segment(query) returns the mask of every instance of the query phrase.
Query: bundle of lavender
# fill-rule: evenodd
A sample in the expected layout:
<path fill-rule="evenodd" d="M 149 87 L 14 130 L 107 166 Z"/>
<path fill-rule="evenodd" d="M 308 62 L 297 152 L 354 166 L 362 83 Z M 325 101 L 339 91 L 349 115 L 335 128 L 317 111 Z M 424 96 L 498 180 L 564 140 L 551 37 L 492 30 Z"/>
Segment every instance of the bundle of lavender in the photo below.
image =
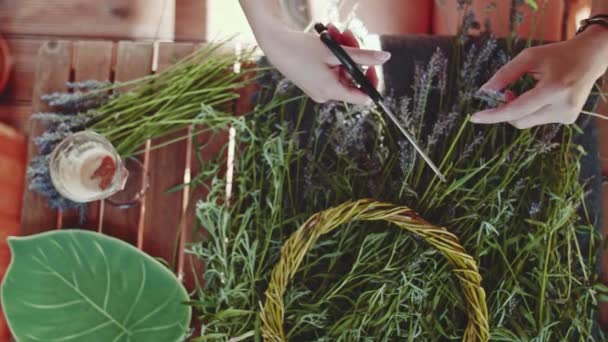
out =
<path fill-rule="evenodd" d="M 513 40 L 503 46 L 489 32 L 474 41 L 464 34 L 454 38 L 451 47 L 437 48 L 427 62 L 417 64 L 411 93 L 392 97 L 392 108 L 399 113 L 403 124 L 412 130 L 449 180 L 440 183 L 407 142 L 391 132 L 373 108 L 333 103 L 317 105 L 306 99 L 237 119 L 225 118 L 220 127 L 235 126 L 236 132 L 235 178 L 230 203 L 225 202 L 225 181 L 216 162 L 201 166 L 212 181 L 208 197 L 197 205 L 199 223 L 209 231 L 209 238 L 191 247 L 190 254 L 207 262 L 194 303 L 200 317 L 201 340 L 260 340 L 264 337 L 302 341 L 408 340 L 419 341 L 470 340 L 530 341 L 601 340 L 604 334 L 597 328 L 597 252 L 601 242 L 588 201 L 587 184 L 598 180 L 582 177 L 581 161 L 585 153 L 577 141 L 581 127 L 552 125 L 521 131 L 507 125 L 481 126 L 468 123 L 468 114 L 499 104 L 502 94 L 476 94 L 478 88 L 516 53 Z M 331 217 L 331 225 L 318 217 L 330 220 L 325 210 L 359 198 L 371 198 L 411 208 L 427 221 L 449 230 L 478 264 L 487 307 L 487 335 L 468 335 L 468 286 L 462 286 L 448 259 L 422 237 L 381 222 L 347 221 L 353 212 Z M 264 81 L 272 100 L 292 98 L 300 94 L 277 74 L 268 74 Z M 519 93 L 532 86 L 526 79 L 512 88 Z M 334 223 L 344 223 L 339 230 L 330 230 Z M 583 126 L 589 122 L 588 116 L 577 124 Z"/>
<path fill-rule="evenodd" d="M 75 92 L 47 94 L 43 98 L 55 109 L 56 113 L 38 113 L 33 116 L 46 122 L 46 131 L 35 140 L 40 154 L 33 160 L 28 170 L 30 188 L 49 198 L 50 207 L 62 210 L 84 207 L 80 203 L 94 198 L 113 183 L 121 183 L 118 166 L 120 158 L 127 158 L 140 152 L 146 141 L 205 121 L 201 112 L 229 110 L 228 105 L 238 96 L 238 90 L 251 82 L 250 78 L 233 72 L 233 67 L 240 57 L 233 53 L 220 53 L 223 44 L 210 44 L 157 74 L 126 82 L 111 84 L 105 84 L 94 81 L 67 84 Z M 72 187 L 71 196 L 66 197 L 66 191 L 58 192 L 58 183 L 51 179 L 49 164 L 62 172 L 63 178 L 78 179 L 83 176 L 70 173 L 72 169 L 90 169 L 91 176 L 87 181 Z M 69 152 L 51 161 L 52 152 L 62 141 Z M 88 168 L 65 164 L 72 159 L 77 160 L 87 159 L 95 166 Z M 72 138 L 73 134 L 83 131 L 93 132 Z M 128 85 L 131 90 L 124 92 L 120 91 Z M 151 146 L 153 150 L 163 146 Z M 87 189 L 95 186 L 101 189 Z"/>

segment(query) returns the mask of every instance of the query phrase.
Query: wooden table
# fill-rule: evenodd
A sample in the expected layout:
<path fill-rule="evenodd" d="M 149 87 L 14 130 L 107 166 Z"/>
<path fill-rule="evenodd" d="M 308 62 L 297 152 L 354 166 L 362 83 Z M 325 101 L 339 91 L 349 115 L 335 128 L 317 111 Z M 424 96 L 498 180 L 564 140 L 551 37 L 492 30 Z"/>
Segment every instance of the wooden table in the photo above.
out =
<path fill-rule="evenodd" d="M 184 250 L 188 243 L 194 240 L 196 235 L 192 204 L 205 196 L 204 189 L 199 189 L 193 194 L 188 187 L 169 195 L 166 190 L 187 180 L 189 175 L 197 173 L 196 154 L 201 155 L 203 159 L 216 155 L 228 141 L 227 133 L 210 141 L 210 136 L 200 136 L 204 150 L 194 151 L 192 141 L 183 141 L 158 150 L 148 152 L 140 159 L 148 171 L 150 187 L 141 204 L 123 211 L 100 202 L 88 205 L 88 223 L 83 227 L 79 227 L 77 213 L 71 212 L 61 214 L 47 208 L 45 199 L 30 191 L 25 191 L 22 216 L 21 235 L 28 235 L 50 230 L 75 227 L 97 231 L 129 242 L 153 256 L 167 260 L 177 274 L 183 275 L 187 287 L 191 289 L 194 285 L 193 270 L 200 276 L 203 266 L 186 256 Z M 40 99 L 40 95 L 57 91 L 66 91 L 65 82 L 92 79 L 111 81 L 124 81 L 143 76 L 165 68 L 178 58 L 187 55 L 199 46 L 189 43 L 162 43 L 158 44 L 126 41 L 117 43 L 98 41 L 52 41 L 44 43 L 40 49 L 35 79 L 33 112 L 41 112 L 50 109 Z M 42 132 L 43 128 L 40 122 L 32 121 L 28 152 L 30 158 L 36 155 L 36 148 L 31 139 Z M 247 100 L 251 89 L 244 89 L 242 98 L 234 103 L 234 114 L 245 113 L 250 106 Z M 604 185 L 603 192 L 604 217 L 603 236 L 608 236 L 608 185 Z M 601 142 L 602 170 L 604 175 L 608 175 L 608 143 Z M 602 281 L 608 285 L 608 253 L 602 253 L 601 272 Z M 600 318 L 602 325 L 608 328 L 608 303 L 603 303 Z M 608 121 L 600 121 L 600 134 L 604 142 L 608 136 Z M 608 103 L 601 103 L 598 112 L 608 115 Z M 159 140 L 171 139 L 174 135 Z M 179 131 L 176 135 L 186 134 Z"/>
<path fill-rule="evenodd" d="M 21 235 L 29 235 L 55 229 L 74 228 L 93 230 L 127 241 L 153 256 L 165 259 L 176 273 L 185 277 L 184 281 L 191 290 L 194 285 L 193 270 L 200 276 L 201 265 L 185 255 L 184 250 L 189 242 L 194 240 L 196 235 L 193 203 L 206 196 L 200 186 L 195 192 L 187 187 L 180 191 L 167 193 L 168 189 L 180 184 L 187 183 L 191 175 L 197 175 L 196 154 L 200 155 L 204 160 L 216 155 L 228 141 L 228 133 L 197 137 L 201 146 L 205 146 L 202 150 L 193 151 L 193 141 L 185 140 L 157 150 L 149 151 L 139 157 L 145 171 L 141 181 L 147 183 L 149 187 L 140 203 L 128 209 L 119 209 L 102 201 L 89 204 L 87 210 L 87 223 L 81 227 L 77 212 L 59 213 L 48 208 L 45 198 L 27 189 L 24 194 L 21 230 Z M 33 98 L 33 112 L 43 112 L 51 109 L 40 98 L 43 94 L 66 91 L 66 82 L 93 79 L 103 81 L 126 81 L 162 70 L 178 59 L 192 53 L 201 44 L 183 43 L 120 42 L 98 41 L 50 41 L 43 44 L 39 51 Z M 32 120 L 28 150 L 28 160 L 38 153 L 32 139 L 45 130 L 41 122 Z M 235 115 L 244 112 L 248 106 L 248 89 L 243 89 L 243 96 L 233 104 Z M 189 133 L 185 130 L 153 141 L 153 145 Z"/>

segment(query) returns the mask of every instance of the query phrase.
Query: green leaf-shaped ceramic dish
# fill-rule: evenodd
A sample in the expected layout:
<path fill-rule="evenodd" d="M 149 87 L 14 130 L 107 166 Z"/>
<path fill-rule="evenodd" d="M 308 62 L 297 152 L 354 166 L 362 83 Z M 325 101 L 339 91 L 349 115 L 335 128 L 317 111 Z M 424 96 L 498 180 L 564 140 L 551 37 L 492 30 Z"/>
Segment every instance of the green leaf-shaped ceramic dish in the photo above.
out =
<path fill-rule="evenodd" d="M 183 303 L 189 300 L 187 292 L 171 272 L 151 257 L 122 241 L 98 233 L 80 230 L 63 230 L 45 233 L 29 237 L 10 238 L 8 242 L 12 253 L 12 260 L 2 285 L 1 296 L 3 309 L 12 332 L 17 341 L 85 341 L 89 342 L 154 341 L 172 342 L 182 340 L 187 332 L 191 316 L 191 308 Z"/>

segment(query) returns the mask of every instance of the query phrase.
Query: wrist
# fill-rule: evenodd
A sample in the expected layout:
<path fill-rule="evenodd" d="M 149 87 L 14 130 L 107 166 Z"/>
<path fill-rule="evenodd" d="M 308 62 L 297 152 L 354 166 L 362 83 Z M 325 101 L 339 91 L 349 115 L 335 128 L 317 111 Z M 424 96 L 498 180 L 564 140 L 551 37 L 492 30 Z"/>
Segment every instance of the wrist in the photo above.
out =
<path fill-rule="evenodd" d="M 286 28 L 281 16 L 281 10 L 277 0 L 259 1 L 261 0 L 239 0 L 240 4 L 251 27 L 258 41 L 262 41 L 267 39 L 273 35 L 278 30 Z"/>
<path fill-rule="evenodd" d="M 576 38 L 584 40 L 598 52 L 604 59 L 606 66 L 608 66 L 608 28 L 603 26 L 597 25 L 591 25 L 584 31 L 579 34 Z"/>

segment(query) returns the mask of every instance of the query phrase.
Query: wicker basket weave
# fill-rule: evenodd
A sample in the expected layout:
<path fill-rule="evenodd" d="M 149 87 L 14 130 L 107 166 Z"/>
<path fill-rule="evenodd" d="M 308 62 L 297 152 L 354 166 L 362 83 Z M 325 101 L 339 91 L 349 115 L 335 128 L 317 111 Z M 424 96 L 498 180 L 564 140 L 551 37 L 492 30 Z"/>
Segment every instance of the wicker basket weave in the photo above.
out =
<path fill-rule="evenodd" d="M 330 232 L 343 224 L 355 221 L 385 221 L 390 222 L 401 228 L 416 234 L 443 253 L 452 267 L 454 275 L 460 280 L 464 297 L 467 303 L 467 310 L 469 321 L 462 341 L 488 341 L 489 334 L 488 314 L 485 297 L 485 292 L 481 285 L 481 279 L 476 261 L 466 253 L 456 236 L 445 229 L 431 225 L 412 210 L 406 207 L 402 207 L 370 200 L 362 200 L 355 202 L 348 202 L 339 206 L 325 210 L 314 215 L 299 228 L 285 243 L 282 248 L 280 260 L 273 270 L 268 288 L 266 292 L 266 299 L 261 314 L 263 336 L 266 341 L 287 341 L 283 326 L 284 313 L 283 296 L 289 281 L 293 278 L 306 254 L 321 236 Z"/>

